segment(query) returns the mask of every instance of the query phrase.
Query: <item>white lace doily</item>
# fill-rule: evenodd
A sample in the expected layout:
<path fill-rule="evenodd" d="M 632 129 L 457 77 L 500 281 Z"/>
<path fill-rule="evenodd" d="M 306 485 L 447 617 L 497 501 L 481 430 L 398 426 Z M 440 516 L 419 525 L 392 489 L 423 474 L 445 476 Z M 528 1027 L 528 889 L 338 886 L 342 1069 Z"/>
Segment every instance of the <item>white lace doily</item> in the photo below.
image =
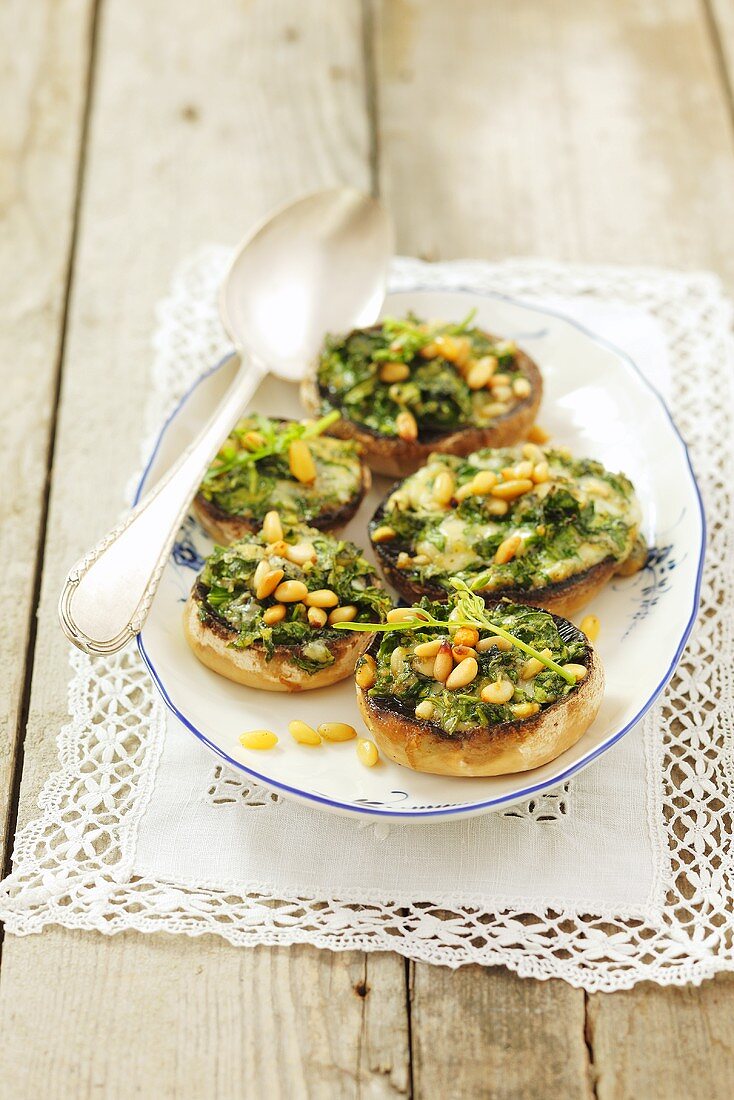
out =
<path fill-rule="evenodd" d="M 421 283 L 488 286 L 522 298 L 584 298 L 645 309 L 664 327 L 673 369 L 672 411 L 690 447 L 707 508 L 709 543 L 700 617 L 672 684 L 647 719 L 655 748 L 651 760 L 660 850 L 670 854 L 660 869 L 660 905 L 637 916 L 575 912 L 550 906 L 493 909 L 469 903 L 447 905 L 446 898 L 361 904 L 358 897 L 283 896 L 264 889 L 164 880 L 134 871 L 138 825 L 154 793 L 166 716 L 135 650 L 97 660 L 73 651 L 69 724 L 58 734 L 60 769 L 50 777 L 39 800 L 41 814 L 17 835 L 12 875 L 0 886 L 0 916 L 13 934 L 37 932 L 50 923 L 111 933 L 125 929 L 218 934 L 237 944 L 306 942 L 334 949 L 391 949 L 416 959 L 456 966 L 471 962 L 506 965 L 524 976 L 559 977 L 591 991 L 624 988 L 646 978 L 662 984 L 697 982 L 734 965 L 734 918 L 732 896 L 732 685 L 734 649 L 732 635 L 732 379 L 731 312 L 717 279 L 707 274 L 685 275 L 649 269 L 594 268 L 525 260 L 496 264 L 465 262 L 432 267 L 405 260 L 396 265 L 394 285 L 413 282 L 419 266 Z M 151 434 L 193 379 L 228 349 L 215 312 L 215 290 L 228 259 L 228 249 L 209 247 L 193 258 L 177 276 L 171 296 L 160 306 L 149 429 Z M 201 795 L 215 805 L 243 802 L 261 813 L 278 798 L 212 766 L 210 786 Z M 573 809 L 573 785 L 509 814 L 556 823 Z"/>

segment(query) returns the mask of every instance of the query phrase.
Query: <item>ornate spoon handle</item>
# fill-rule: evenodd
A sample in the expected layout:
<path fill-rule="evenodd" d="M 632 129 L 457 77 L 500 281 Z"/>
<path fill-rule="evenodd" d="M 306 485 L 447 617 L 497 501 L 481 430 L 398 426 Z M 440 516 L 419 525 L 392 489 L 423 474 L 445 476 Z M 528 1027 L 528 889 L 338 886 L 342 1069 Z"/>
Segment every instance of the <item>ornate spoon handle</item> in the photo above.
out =
<path fill-rule="evenodd" d="M 72 568 L 67 576 L 60 599 L 59 612 L 62 628 L 69 639 L 79 648 L 89 653 L 108 654 L 121 649 L 142 629 L 177 532 L 209 462 L 227 435 L 241 410 L 246 406 L 264 376 L 264 369 L 251 358 L 241 366 L 229 390 L 208 423 L 175 463 L 123 521 L 114 528 Z"/>

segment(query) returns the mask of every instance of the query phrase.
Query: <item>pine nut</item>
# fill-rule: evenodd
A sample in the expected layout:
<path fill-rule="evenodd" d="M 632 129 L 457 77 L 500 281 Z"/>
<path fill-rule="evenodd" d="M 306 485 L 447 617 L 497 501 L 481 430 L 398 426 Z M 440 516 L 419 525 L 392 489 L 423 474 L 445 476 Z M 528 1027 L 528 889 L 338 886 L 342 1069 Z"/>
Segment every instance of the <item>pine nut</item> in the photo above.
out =
<path fill-rule="evenodd" d="M 494 401 L 484 406 L 483 413 L 486 418 L 497 418 L 503 415 L 509 410 L 506 402 Z"/>
<path fill-rule="evenodd" d="M 543 662 L 535 658 L 530 658 L 524 662 L 520 674 L 520 678 L 524 681 L 530 680 L 546 667 Z M 543 657 L 552 658 L 552 654 L 551 650 L 547 648 L 540 652 Z"/>
<path fill-rule="evenodd" d="M 242 438 L 242 442 L 248 450 L 255 450 L 264 446 L 265 440 L 261 433 L 251 430 L 246 432 Z"/>
<path fill-rule="evenodd" d="M 536 444 L 530 443 L 525 443 L 522 448 L 522 453 L 524 458 L 536 464 L 544 460 L 544 456 L 542 451 Z"/>
<path fill-rule="evenodd" d="M 379 757 L 378 749 L 374 743 L 368 739 L 361 738 L 357 742 L 356 750 L 358 758 L 363 765 L 367 767 L 373 767 L 378 763 Z"/>
<path fill-rule="evenodd" d="M 454 491 L 454 497 L 458 503 L 460 503 L 474 494 L 473 482 L 469 481 Z"/>
<path fill-rule="evenodd" d="M 333 742 L 343 742 L 354 739 L 357 735 L 356 729 L 352 726 L 346 723 L 334 722 L 328 722 L 319 724 L 318 729 L 319 734 L 326 740 Z"/>
<path fill-rule="evenodd" d="M 312 746 L 321 745 L 321 737 L 315 729 L 303 721 L 294 719 L 288 723 L 288 728 L 291 735 L 297 743 Z"/>
<path fill-rule="evenodd" d="M 467 370 L 466 377 L 466 382 L 470 389 L 477 390 L 484 388 L 490 380 L 493 372 L 485 358 L 477 361 Z"/>
<path fill-rule="evenodd" d="M 420 351 L 421 358 L 429 359 L 436 358 L 440 353 L 439 349 L 435 341 L 431 341 L 425 345 Z"/>
<path fill-rule="evenodd" d="M 306 541 L 288 546 L 286 552 L 286 556 L 288 560 L 297 565 L 302 566 L 308 561 L 312 561 L 316 559 L 316 552 L 312 543 Z"/>
<path fill-rule="evenodd" d="M 527 437 L 529 442 L 542 445 L 548 442 L 551 436 L 543 428 L 536 424 L 530 428 Z"/>
<path fill-rule="evenodd" d="M 497 478 L 493 471 L 488 470 L 484 470 L 477 473 L 474 477 L 471 483 L 472 493 L 476 495 L 488 495 L 497 483 Z"/>
<path fill-rule="evenodd" d="M 428 678 L 432 678 L 435 662 L 433 657 L 422 657 L 413 656 L 412 661 L 412 667 L 415 672 Z"/>
<path fill-rule="evenodd" d="M 400 551 L 396 560 L 396 567 L 399 569 L 409 569 L 412 564 L 412 560 L 408 552 Z"/>
<path fill-rule="evenodd" d="M 540 484 L 549 481 L 549 466 L 547 461 L 543 461 L 536 464 L 532 472 L 532 479 L 535 484 Z"/>
<path fill-rule="evenodd" d="M 432 490 L 433 498 L 440 504 L 446 505 L 451 501 L 455 487 L 455 480 L 452 474 L 446 470 L 442 470 L 436 477 L 434 481 Z"/>
<path fill-rule="evenodd" d="M 509 536 L 501 542 L 496 551 L 494 557 L 495 564 L 506 564 L 514 558 L 521 544 L 522 540 L 520 534 L 514 534 Z"/>
<path fill-rule="evenodd" d="M 302 439 L 298 439 L 291 442 L 289 446 L 289 466 L 292 474 L 300 483 L 309 484 L 315 481 L 317 474 L 317 470 L 309 447 L 306 441 Z"/>
<path fill-rule="evenodd" d="M 259 586 L 265 578 L 271 571 L 271 567 L 268 561 L 263 558 L 258 564 L 253 575 L 252 584 L 256 592 Z"/>
<path fill-rule="evenodd" d="M 268 558 L 277 557 L 287 557 L 288 545 L 282 538 L 269 544 L 265 549 L 265 553 Z"/>
<path fill-rule="evenodd" d="M 261 531 L 262 536 L 266 542 L 271 543 L 278 541 L 283 540 L 283 529 L 278 511 L 272 510 L 265 515 Z"/>
<path fill-rule="evenodd" d="M 598 637 L 600 630 L 600 621 L 597 616 L 590 614 L 583 618 L 580 624 L 580 629 L 586 636 L 589 641 L 593 643 Z"/>
<path fill-rule="evenodd" d="M 355 679 L 358 686 L 363 690 L 368 690 L 376 683 L 376 665 L 374 659 L 371 655 L 367 654 L 362 656 L 356 668 Z"/>
<path fill-rule="evenodd" d="M 255 596 L 258 601 L 262 601 L 271 595 L 281 582 L 284 575 L 284 570 L 280 569 L 270 571 L 260 583 L 256 590 Z"/>
<path fill-rule="evenodd" d="M 308 607 L 307 612 L 307 618 L 310 626 L 314 628 L 323 628 L 327 622 L 327 612 L 321 608 L 315 607 Z"/>
<path fill-rule="evenodd" d="M 337 606 L 328 616 L 328 622 L 330 626 L 334 625 L 341 622 L 350 622 L 355 620 L 358 614 L 358 608 L 354 605 Z"/>
<path fill-rule="evenodd" d="M 430 699 L 424 699 L 415 707 L 415 716 L 420 719 L 425 720 L 432 718 L 435 710 L 435 705 Z"/>
<path fill-rule="evenodd" d="M 498 636 L 491 636 L 479 640 L 476 646 L 477 651 L 481 653 L 486 652 L 492 648 L 496 648 L 501 651 L 508 651 L 512 649 L 512 643 L 506 639 Z"/>
<path fill-rule="evenodd" d="M 397 623 L 412 620 L 416 618 L 425 620 L 426 614 L 421 608 L 405 607 L 393 608 L 387 612 L 386 621 L 389 623 Z"/>
<path fill-rule="evenodd" d="M 339 598 L 332 590 L 326 589 L 320 589 L 308 593 L 304 599 L 304 603 L 309 607 L 329 608 L 338 606 Z"/>
<path fill-rule="evenodd" d="M 533 470 L 533 464 L 529 461 L 524 461 L 515 466 L 515 477 L 519 479 L 525 479 L 532 478 Z"/>
<path fill-rule="evenodd" d="M 412 413 L 408 410 L 402 410 L 396 418 L 396 428 L 398 436 L 405 441 L 410 442 L 417 440 L 418 432 L 418 428 L 416 420 Z"/>
<path fill-rule="evenodd" d="M 402 362 L 386 362 L 381 368 L 379 374 L 380 381 L 384 383 L 392 383 L 406 380 L 410 374 L 410 369 L 408 365 Z"/>
<path fill-rule="evenodd" d="M 514 380 L 512 384 L 512 389 L 516 397 L 523 399 L 528 397 L 531 392 L 531 384 L 529 380 L 523 377 Z"/>
<path fill-rule="evenodd" d="M 395 530 L 391 527 L 386 525 L 376 528 L 372 533 L 371 538 L 374 543 L 380 543 L 390 541 L 395 538 L 396 534 Z"/>
<path fill-rule="evenodd" d="M 279 585 L 276 589 L 274 594 L 276 599 L 285 603 L 289 603 L 302 601 L 308 596 L 308 588 L 303 582 L 295 580 L 288 580 Z"/>
<path fill-rule="evenodd" d="M 424 554 L 418 554 L 413 557 L 412 562 L 412 566 L 424 566 L 430 564 L 430 557 Z"/>
<path fill-rule="evenodd" d="M 265 750 L 273 748 L 277 744 L 278 738 L 272 731 L 265 729 L 258 729 L 247 732 L 240 737 L 240 744 L 245 748 L 257 750 Z"/>
<path fill-rule="evenodd" d="M 529 479 L 519 479 L 515 480 L 508 480 L 498 485 L 491 491 L 492 495 L 500 499 L 507 500 L 512 500 L 524 494 L 533 488 L 533 482 Z"/>
<path fill-rule="evenodd" d="M 398 645 L 392 652 L 390 660 L 390 667 L 392 675 L 397 678 L 403 672 L 404 666 L 404 651 L 402 647 Z"/>
<path fill-rule="evenodd" d="M 513 396 L 512 388 L 508 385 L 494 386 L 492 392 L 494 398 L 499 402 L 505 403 L 511 401 Z"/>
<path fill-rule="evenodd" d="M 570 663 L 562 666 L 565 671 L 574 675 L 577 682 L 581 680 L 586 676 L 587 672 L 586 666 L 580 664 Z"/>
<path fill-rule="evenodd" d="M 503 516 L 507 514 L 509 510 L 509 506 L 508 502 L 500 499 L 490 498 L 485 501 L 484 506 L 484 510 L 490 515 L 499 516 Z"/>
<path fill-rule="evenodd" d="M 479 639 L 479 632 L 473 627 L 461 626 L 455 633 L 453 637 L 454 645 L 475 647 Z"/>
<path fill-rule="evenodd" d="M 286 607 L 282 604 L 276 604 L 266 609 L 263 615 L 263 620 L 266 625 L 273 625 L 283 620 L 286 615 Z"/>
<path fill-rule="evenodd" d="M 461 336 L 453 339 L 455 343 L 454 360 L 455 365 L 460 368 L 465 367 L 468 363 L 471 357 L 472 347 L 471 340 L 465 336 Z"/>
<path fill-rule="evenodd" d="M 442 683 L 446 681 L 449 675 L 454 670 L 454 664 L 451 649 L 451 644 L 447 641 L 442 642 L 438 653 L 435 658 L 433 675 L 436 680 Z"/>
<path fill-rule="evenodd" d="M 510 378 L 508 374 L 503 372 L 495 373 L 490 383 L 490 387 L 494 392 L 497 388 L 506 387 L 510 384 Z"/>
<path fill-rule="evenodd" d="M 431 657 L 435 657 L 439 650 L 442 643 L 442 639 L 438 638 L 433 640 L 416 645 L 414 651 L 415 655 L 421 658 Z"/>
<path fill-rule="evenodd" d="M 513 715 L 517 718 L 524 719 L 532 716 L 540 711 L 540 705 L 535 702 L 526 702 L 513 705 L 511 708 Z"/>
<path fill-rule="evenodd" d="M 514 686 L 511 681 L 503 679 L 498 680 L 485 686 L 481 691 L 480 696 L 483 702 L 494 705 L 501 705 L 507 703 L 512 697 L 514 693 Z"/>
<path fill-rule="evenodd" d="M 434 344 L 438 351 L 438 355 L 447 360 L 453 363 L 459 351 L 459 348 L 457 339 L 447 334 L 439 334 L 434 339 Z"/>
<path fill-rule="evenodd" d="M 468 657 L 476 657 L 477 651 L 472 647 L 465 645 L 454 645 L 452 648 L 452 657 L 455 663 L 458 664 Z"/>
<path fill-rule="evenodd" d="M 448 677 L 445 685 L 448 690 L 456 690 L 468 686 L 475 678 L 478 672 L 478 665 L 476 659 L 472 657 L 467 657 L 458 664 L 453 670 Z"/>

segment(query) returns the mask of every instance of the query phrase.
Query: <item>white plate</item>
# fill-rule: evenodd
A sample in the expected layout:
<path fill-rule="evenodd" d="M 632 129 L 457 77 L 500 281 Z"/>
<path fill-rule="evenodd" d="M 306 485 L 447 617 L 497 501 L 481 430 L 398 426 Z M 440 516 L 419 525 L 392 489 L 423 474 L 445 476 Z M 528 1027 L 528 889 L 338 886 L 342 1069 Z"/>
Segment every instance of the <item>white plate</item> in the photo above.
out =
<path fill-rule="evenodd" d="M 165 701 L 184 726 L 231 767 L 284 794 L 335 811 L 405 820 L 464 816 L 504 807 L 557 785 L 601 755 L 635 725 L 670 679 L 688 636 L 697 610 L 705 540 L 705 525 L 700 496 L 685 447 L 663 403 L 626 355 L 561 315 L 500 296 L 463 291 L 416 290 L 389 295 L 384 313 L 402 315 L 411 308 L 419 315 L 459 321 L 474 307 L 480 326 L 519 342 L 539 364 L 546 384 L 541 423 L 577 454 L 596 457 L 612 470 L 624 470 L 634 481 L 644 512 L 644 533 L 653 551 L 647 568 L 632 578 L 615 580 L 592 605 L 603 625 L 598 647 L 606 669 L 607 688 L 600 712 L 588 734 L 558 759 L 535 771 L 494 778 L 464 779 L 423 775 L 384 761 L 370 770 L 358 763 L 353 742 L 312 748 L 294 744 L 287 731 L 287 722 L 295 716 L 315 725 L 324 720 L 345 720 L 362 729 L 351 679 L 328 689 L 292 695 L 260 692 L 235 685 L 203 667 L 189 650 L 181 630 L 182 609 L 193 580 L 213 545 L 191 516 L 184 523 L 139 642 L 140 650 Z M 220 398 L 236 367 L 229 357 L 201 380 L 183 400 L 164 428 L 137 491 L 139 495 L 167 468 Z M 302 415 L 295 386 L 270 379 L 262 387 L 254 405 L 261 412 L 284 416 Z M 378 477 L 371 493 L 345 532 L 357 544 L 368 549 L 366 523 L 389 483 Z M 241 732 L 264 726 L 279 734 L 278 747 L 268 752 L 247 751 L 237 742 Z"/>

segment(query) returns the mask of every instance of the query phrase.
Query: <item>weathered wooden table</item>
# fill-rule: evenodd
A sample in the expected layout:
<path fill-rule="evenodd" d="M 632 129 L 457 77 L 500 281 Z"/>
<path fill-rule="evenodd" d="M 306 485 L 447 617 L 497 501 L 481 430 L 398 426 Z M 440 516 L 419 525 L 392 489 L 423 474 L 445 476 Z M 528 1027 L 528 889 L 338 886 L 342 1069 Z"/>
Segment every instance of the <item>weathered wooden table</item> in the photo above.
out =
<path fill-rule="evenodd" d="M 126 477 L 136 463 L 154 303 L 166 291 L 173 266 L 203 241 L 233 242 L 267 208 L 306 189 L 343 181 L 380 192 L 395 211 L 401 252 L 434 258 L 536 254 L 563 259 L 712 267 L 734 291 L 734 4 L 729 0 L 390 0 L 42 0 L 8 0 L 0 9 L 0 212 L 2 216 L 0 448 L 3 460 L 0 695 L 9 719 L 0 739 L 0 833 L 8 868 L 13 830 L 35 813 L 37 792 L 56 759 L 54 734 L 66 715 L 67 648 L 56 623 L 56 599 L 65 568 L 116 518 Z M 734 1093 L 734 976 L 685 990 L 640 987 L 629 993 L 587 996 L 561 983 L 524 981 L 505 971 L 406 965 L 398 956 L 293 949 L 236 949 L 214 938 L 99 936 L 55 929 L 27 939 L 5 938 L 0 969 L 0 1091 L 6 1097 L 344 1096 L 636 1098 L 727 1097 Z"/>

